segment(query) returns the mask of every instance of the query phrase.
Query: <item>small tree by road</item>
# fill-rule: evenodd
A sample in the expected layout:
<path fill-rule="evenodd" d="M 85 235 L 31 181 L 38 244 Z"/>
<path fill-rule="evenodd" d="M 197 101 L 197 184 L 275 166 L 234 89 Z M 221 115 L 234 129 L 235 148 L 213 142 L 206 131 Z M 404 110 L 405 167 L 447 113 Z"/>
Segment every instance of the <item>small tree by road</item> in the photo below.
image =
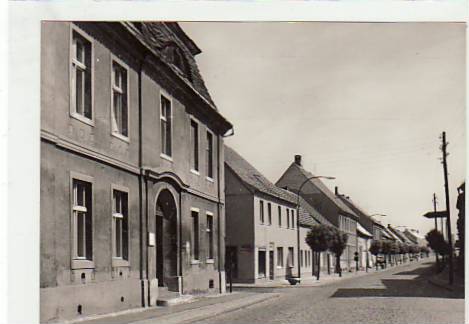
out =
<path fill-rule="evenodd" d="M 391 260 L 391 265 L 396 264 L 397 264 L 397 260 L 396 256 L 398 255 L 400 250 L 399 251 L 399 246 L 398 242 L 390 242 L 390 254 L 392 259 Z"/>
<path fill-rule="evenodd" d="M 336 272 L 339 273 L 340 278 L 342 275 L 342 271 L 340 263 L 340 257 L 345 249 L 347 244 L 348 236 L 346 233 L 342 232 L 336 228 L 332 228 L 331 233 L 331 237 L 329 246 L 329 250 L 335 255 L 336 261 Z"/>
<path fill-rule="evenodd" d="M 385 267 L 386 269 L 388 264 L 388 260 L 391 250 L 391 242 L 386 240 L 382 242 L 382 249 L 381 249 L 383 256 L 384 254 L 385 263 Z"/>
<path fill-rule="evenodd" d="M 321 252 L 326 251 L 329 247 L 331 232 L 330 227 L 322 224 L 317 225 L 313 225 L 307 234 L 305 240 L 308 245 L 313 251 L 319 254 L 318 260 L 317 279 L 318 281 L 320 277 L 320 268 Z"/>
<path fill-rule="evenodd" d="M 447 242 L 445 241 L 442 233 L 434 229 L 427 233 L 425 237 L 431 249 L 435 251 L 437 253 L 443 256 L 447 255 L 449 252 L 449 247 Z"/>
<path fill-rule="evenodd" d="M 382 242 L 382 241 L 377 240 L 373 240 L 370 245 L 369 251 L 371 254 L 375 256 L 375 260 L 376 260 L 375 264 L 376 266 L 376 270 L 378 270 L 378 256 L 380 252 L 381 254 Z"/>

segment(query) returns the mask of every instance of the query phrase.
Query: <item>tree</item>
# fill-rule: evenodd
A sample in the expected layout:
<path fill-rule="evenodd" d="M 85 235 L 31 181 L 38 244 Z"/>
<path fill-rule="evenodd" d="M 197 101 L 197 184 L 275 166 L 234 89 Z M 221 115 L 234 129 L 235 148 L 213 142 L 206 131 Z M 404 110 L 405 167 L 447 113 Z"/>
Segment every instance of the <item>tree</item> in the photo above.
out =
<path fill-rule="evenodd" d="M 382 242 L 382 253 L 384 254 L 385 258 L 385 268 L 387 268 L 387 260 L 390 254 L 391 250 L 391 242 L 387 240 Z"/>
<path fill-rule="evenodd" d="M 413 258 L 417 256 L 416 255 L 420 252 L 420 248 L 416 245 L 412 245 L 409 247 L 410 253 L 411 253 Z"/>
<path fill-rule="evenodd" d="M 331 232 L 331 236 L 330 240 L 329 249 L 335 256 L 336 260 L 336 272 L 339 273 L 340 278 L 342 275 L 342 270 L 340 264 L 340 257 L 345 249 L 347 244 L 348 236 L 346 233 L 342 232 L 336 228 L 332 228 Z"/>
<path fill-rule="evenodd" d="M 409 246 L 407 244 L 403 243 L 402 242 L 399 246 L 400 251 L 401 252 L 399 253 L 403 255 L 404 263 L 406 260 L 406 254 L 409 253 Z"/>
<path fill-rule="evenodd" d="M 431 249 L 435 251 L 437 253 L 443 256 L 449 254 L 449 247 L 447 242 L 445 241 L 442 233 L 434 229 L 433 229 L 427 233 L 425 237 Z"/>
<path fill-rule="evenodd" d="M 317 276 L 317 280 L 319 280 L 320 274 L 320 268 L 321 252 L 326 251 L 329 247 L 330 235 L 330 231 L 331 233 L 330 227 L 322 224 L 317 225 L 313 225 L 307 234 L 305 240 L 309 247 L 315 252 L 319 253 L 318 262 Z"/>
<path fill-rule="evenodd" d="M 396 262 L 395 257 L 398 253 L 399 254 L 400 249 L 399 248 L 399 242 L 390 242 L 390 251 L 389 249 L 390 254 L 392 257 L 392 263 Z"/>
<path fill-rule="evenodd" d="M 376 260 L 375 264 L 376 266 L 376 270 L 378 270 L 378 263 L 377 261 L 379 253 L 381 253 L 382 245 L 382 241 L 377 240 L 373 240 L 370 245 L 369 252 L 373 255 L 374 255 Z"/>
<path fill-rule="evenodd" d="M 442 257 L 442 262 L 440 262 L 439 266 L 439 268 L 437 264 L 437 271 L 441 271 L 444 268 L 445 256 L 449 254 L 450 249 L 449 245 L 444 239 L 443 234 L 435 229 L 433 229 L 427 233 L 425 237 L 430 247 L 436 254 L 440 254 Z"/>

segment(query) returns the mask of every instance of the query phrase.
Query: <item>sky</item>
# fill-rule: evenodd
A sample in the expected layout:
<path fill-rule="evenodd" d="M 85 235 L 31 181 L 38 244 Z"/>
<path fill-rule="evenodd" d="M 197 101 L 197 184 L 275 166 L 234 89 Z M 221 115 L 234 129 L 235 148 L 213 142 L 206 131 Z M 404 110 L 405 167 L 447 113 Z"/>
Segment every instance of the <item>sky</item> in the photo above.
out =
<path fill-rule="evenodd" d="M 466 142 L 465 137 L 465 25 L 456 23 L 334 23 L 330 22 L 284 23 L 275 22 L 227 23 L 186 23 L 180 25 L 203 51 L 196 58 L 209 91 L 220 112 L 234 124 L 235 135 L 226 139 L 225 143 L 235 149 L 270 180 L 275 183 L 292 161 L 295 154 L 301 154 L 304 168 L 317 175 L 334 176 L 336 180 L 324 180 L 329 189 L 338 186 L 339 192 L 349 196 L 369 214 L 379 213 L 387 216 L 377 218 L 381 223 L 414 228 L 425 234 L 434 226 L 433 221 L 422 217 L 425 212 L 433 210 L 432 195 L 436 192 L 439 210 L 445 208 L 443 169 L 440 159 L 441 131 L 447 132 L 450 200 L 453 228 L 455 234 L 457 188 L 465 179 Z"/>

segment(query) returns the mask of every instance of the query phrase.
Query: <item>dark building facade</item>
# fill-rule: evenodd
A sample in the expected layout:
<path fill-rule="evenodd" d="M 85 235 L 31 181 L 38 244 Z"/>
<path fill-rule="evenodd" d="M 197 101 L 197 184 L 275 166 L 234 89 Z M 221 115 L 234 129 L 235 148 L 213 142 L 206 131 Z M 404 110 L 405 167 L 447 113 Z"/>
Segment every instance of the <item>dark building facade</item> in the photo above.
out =
<path fill-rule="evenodd" d="M 40 267 L 41 299 L 41 322 L 58 321 L 89 315 L 155 305 L 158 297 L 168 291 L 182 294 L 223 291 L 225 286 L 224 263 L 224 199 L 223 136 L 233 127 L 218 111 L 207 90 L 193 57 L 201 51 L 176 23 L 64 22 L 43 22 L 41 29 L 41 263 Z"/>

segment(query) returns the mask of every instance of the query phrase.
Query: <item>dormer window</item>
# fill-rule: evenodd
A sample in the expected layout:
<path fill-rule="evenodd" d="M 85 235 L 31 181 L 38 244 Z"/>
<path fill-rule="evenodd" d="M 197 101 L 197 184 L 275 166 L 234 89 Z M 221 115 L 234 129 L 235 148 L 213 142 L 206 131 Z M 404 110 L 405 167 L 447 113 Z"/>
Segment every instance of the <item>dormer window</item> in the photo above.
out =
<path fill-rule="evenodd" d="M 180 48 L 174 44 L 170 43 L 172 44 L 167 45 L 163 50 L 164 55 L 167 61 L 174 66 L 186 77 L 190 80 L 190 77 L 189 68 L 185 57 L 184 54 Z"/>

